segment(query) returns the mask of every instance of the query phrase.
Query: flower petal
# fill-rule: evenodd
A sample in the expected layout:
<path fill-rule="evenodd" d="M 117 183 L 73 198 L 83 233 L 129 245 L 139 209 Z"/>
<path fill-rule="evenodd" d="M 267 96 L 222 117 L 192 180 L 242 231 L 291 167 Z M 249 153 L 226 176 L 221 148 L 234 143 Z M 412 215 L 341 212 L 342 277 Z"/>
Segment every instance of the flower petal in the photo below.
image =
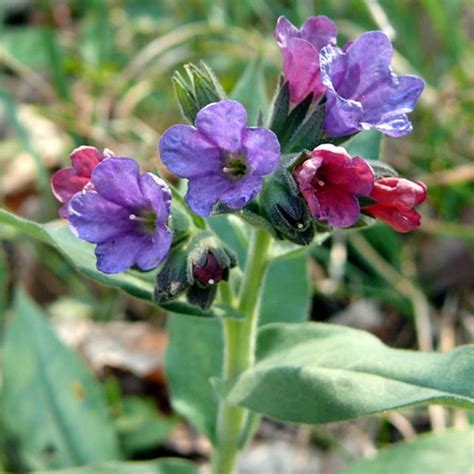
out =
<path fill-rule="evenodd" d="M 370 206 L 364 210 L 376 218 L 384 222 L 397 232 L 406 233 L 420 226 L 421 222 L 421 215 L 416 211 L 414 209 L 402 211 L 396 208 L 373 205 L 375 206 Z"/>
<path fill-rule="evenodd" d="M 276 28 L 275 27 L 274 37 L 279 47 L 286 47 L 288 40 L 292 38 L 298 37 L 299 31 L 286 17 L 280 16 L 277 21 Z"/>
<path fill-rule="evenodd" d="M 347 158 L 342 155 L 330 154 L 326 152 L 325 157 L 324 164 L 320 172 L 324 174 L 323 180 L 327 180 L 332 186 L 336 186 L 347 193 L 359 196 L 368 196 L 372 190 L 374 182 L 374 172 L 368 163 L 360 157 Z"/>
<path fill-rule="evenodd" d="M 76 194 L 69 203 L 68 210 L 68 220 L 71 228 L 78 237 L 92 243 L 99 243 L 129 232 L 134 232 L 135 224 L 129 219 L 130 211 L 125 208 L 108 201 L 95 191 L 89 191 Z"/>
<path fill-rule="evenodd" d="M 206 217 L 210 215 L 213 207 L 217 202 L 222 194 L 229 189 L 231 184 L 228 178 L 217 175 L 211 175 L 195 178 L 188 182 L 188 190 L 185 199 L 191 210 L 202 217 Z"/>
<path fill-rule="evenodd" d="M 168 219 L 170 211 L 171 201 L 171 192 L 167 184 L 161 179 L 151 173 L 144 173 L 140 176 L 139 181 L 140 189 L 142 194 L 150 203 L 157 215 L 157 224 L 164 224 Z"/>
<path fill-rule="evenodd" d="M 97 165 L 103 160 L 103 156 L 96 147 L 88 146 L 82 146 L 77 148 L 71 153 L 70 157 L 73 167 L 78 175 L 89 178 L 91 177 L 92 172 Z"/>
<path fill-rule="evenodd" d="M 336 44 L 337 30 L 335 23 L 326 16 L 322 15 L 318 16 L 311 16 L 304 22 L 301 28 L 301 37 L 311 43 L 318 51 L 328 44 Z"/>
<path fill-rule="evenodd" d="M 280 159 L 280 146 L 277 136 L 271 131 L 263 127 L 248 127 L 243 131 L 242 142 L 242 148 L 243 152 L 246 157 L 248 165 L 251 169 L 252 174 L 262 176 L 274 172 L 278 166 Z"/>
<path fill-rule="evenodd" d="M 226 205 L 232 209 L 241 209 L 257 195 L 262 186 L 263 180 L 261 176 L 248 175 L 243 178 L 230 184 L 228 189 L 219 195 L 219 201 Z"/>
<path fill-rule="evenodd" d="M 82 190 L 90 180 L 89 178 L 85 178 L 77 175 L 76 171 L 72 167 L 68 167 L 55 172 L 51 179 L 51 188 L 54 195 L 61 203 L 66 203 L 71 199 L 73 195 Z"/>
<path fill-rule="evenodd" d="M 330 89 L 327 90 L 326 115 L 324 120 L 323 129 L 328 135 L 333 137 L 350 135 L 351 134 L 357 132 L 361 129 L 360 122 L 363 115 L 363 109 L 361 103 L 351 100 L 343 99 Z"/>
<path fill-rule="evenodd" d="M 161 159 L 170 172 L 180 177 L 187 178 L 197 177 L 208 174 L 213 171 L 222 166 L 221 161 L 221 154 L 219 148 L 193 127 L 188 125 L 174 125 L 167 130 L 162 136 L 159 143 L 159 150 Z"/>
<path fill-rule="evenodd" d="M 97 245 L 95 252 L 97 260 L 97 267 L 101 272 L 111 274 L 123 272 L 133 266 L 139 253 L 147 246 L 148 240 L 146 235 L 134 234 L 125 234 L 108 240 Z"/>
<path fill-rule="evenodd" d="M 320 55 L 321 81 L 328 89 L 324 130 L 331 136 L 346 135 L 361 130 L 377 129 L 390 136 L 401 136 L 411 132 L 412 127 L 406 114 L 412 112 L 424 86 L 424 81 L 414 76 L 398 76 L 393 74 L 390 66 L 393 50 L 390 40 L 384 33 L 375 31 L 363 34 L 343 51 L 332 46 L 323 47 Z"/>
<path fill-rule="evenodd" d="M 92 180 L 97 192 L 109 201 L 118 205 L 126 207 L 131 210 L 137 212 L 143 207 L 144 201 L 138 181 L 140 175 L 138 162 L 130 158 L 112 157 L 100 163 L 94 170 L 92 176 Z"/>
<path fill-rule="evenodd" d="M 148 235 L 147 240 L 143 238 L 143 244 L 135 259 L 135 263 L 143 270 L 150 270 L 156 267 L 162 263 L 168 254 L 170 250 L 172 242 L 172 233 L 165 225 L 158 225 L 156 234 L 152 236 Z"/>
<path fill-rule="evenodd" d="M 220 148 L 228 152 L 238 153 L 241 147 L 241 142 L 242 134 L 247 122 L 247 113 L 244 107 L 239 102 L 231 100 L 226 100 L 210 104 L 199 111 L 196 117 L 195 122 L 196 128 L 210 141 L 215 144 Z"/>
<path fill-rule="evenodd" d="M 291 102 L 296 103 L 300 102 L 307 97 L 310 93 L 314 93 L 313 99 L 316 100 L 324 92 L 325 88 L 321 82 L 320 78 L 319 61 L 319 53 L 316 48 L 304 39 L 295 38 L 289 40 L 286 48 L 282 50 L 284 60 L 283 69 L 283 74 L 285 78 L 289 83 L 290 98 Z"/>
<path fill-rule="evenodd" d="M 319 215 L 315 216 L 319 220 L 327 221 L 332 227 L 341 228 L 349 227 L 358 221 L 360 213 L 360 209 L 358 201 L 353 195 L 344 192 L 338 188 L 327 186 L 318 191 L 316 195 L 319 205 Z"/>

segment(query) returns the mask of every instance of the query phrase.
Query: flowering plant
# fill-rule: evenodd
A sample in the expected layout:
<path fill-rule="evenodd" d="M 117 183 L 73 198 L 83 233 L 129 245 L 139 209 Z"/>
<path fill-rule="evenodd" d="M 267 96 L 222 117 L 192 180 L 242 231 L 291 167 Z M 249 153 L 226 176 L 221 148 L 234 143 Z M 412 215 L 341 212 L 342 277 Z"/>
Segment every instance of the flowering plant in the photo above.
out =
<path fill-rule="evenodd" d="M 67 254 L 70 247 L 79 245 L 82 253 L 69 255 L 82 270 L 100 282 L 113 285 L 168 310 L 170 339 L 166 363 L 173 407 L 209 438 L 213 446 L 212 467 L 214 474 L 236 473 L 237 457 L 252 436 L 262 415 L 299 423 L 325 423 L 417 404 L 444 403 L 459 406 L 473 406 L 473 392 L 462 388 L 454 393 L 450 390 L 450 379 L 467 376 L 474 349 L 464 348 L 449 354 L 427 354 L 391 349 L 366 332 L 332 325 L 310 323 L 292 313 L 279 320 L 270 310 L 263 314 L 262 305 L 270 276 L 268 269 L 285 272 L 284 263 L 297 256 L 304 259 L 310 249 L 335 233 L 354 232 L 379 220 L 401 234 L 416 229 L 422 220 L 415 208 L 425 201 L 427 190 L 423 183 L 398 176 L 389 165 L 360 153 L 361 143 L 380 143 L 382 133 L 396 138 L 411 132 L 412 126 L 407 114 L 412 112 L 425 84 L 420 78 L 391 72 L 392 44 L 382 31 L 367 32 L 345 46 L 338 46 L 336 25 L 327 17 L 309 17 L 299 29 L 282 16 L 278 21 L 274 35 L 283 59 L 282 74 L 270 110 L 262 110 L 254 124 L 243 104 L 229 97 L 207 64 L 191 65 L 172 77 L 185 124 L 175 124 L 163 133 L 157 145 L 160 160 L 170 173 L 186 181 L 185 193 L 154 173 L 142 172 L 136 160 L 84 145 L 71 153 L 72 166 L 58 171 L 51 180 L 52 191 L 62 205 L 58 214 L 68 222 L 70 232 L 47 226 L 46 235 Z M 94 268 L 89 261 L 93 247 L 95 256 Z"/>

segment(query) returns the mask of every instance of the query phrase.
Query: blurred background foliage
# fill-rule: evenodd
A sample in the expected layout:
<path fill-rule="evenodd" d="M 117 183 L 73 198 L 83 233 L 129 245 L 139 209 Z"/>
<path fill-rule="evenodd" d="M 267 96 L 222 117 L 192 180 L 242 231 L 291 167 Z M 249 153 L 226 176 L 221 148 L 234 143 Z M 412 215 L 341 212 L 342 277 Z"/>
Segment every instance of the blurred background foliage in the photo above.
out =
<path fill-rule="evenodd" d="M 225 1 L 195 0 L 0 0 L 0 205 L 14 212 L 40 222 L 56 219 L 58 207 L 51 195 L 48 179 L 55 170 L 68 164 L 70 151 L 83 143 L 112 149 L 120 156 L 134 156 L 146 169 L 163 171 L 155 147 L 161 133 L 170 125 L 181 121 L 170 78 L 173 71 L 187 63 L 203 59 L 214 69 L 228 93 L 233 90 L 244 103 L 269 102 L 283 63 L 272 35 L 277 16 L 284 15 L 298 26 L 310 15 L 326 14 L 337 22 L 341 44 L 367 30 L 382 29 L 391 37 L 395 47 L 394 68 L 399 73 L 421 75 L 427 87 L 412 118 L 414 133 L 401 139 L 384 139 L 382 156 L 405 176 L 423 181 L 429 185 L 429 200 L 421 209 L 425 219 L 420 231 L 400 236 L 381 224 L 358 234 L 337 234 L 312 252 L 310 270 L 313 292 L 312 319 L 343 323 L 370 330 L 392 346 L 447 349 L 473 340 L 474 328 L 474 161 L 474 32 L 474 7 L 469 0 L 307 0 L 294 1 L 258 0 Z M 170 413 L 160 360 L 147 372 L 137 361 L 136 345 L 149 356 L 164 351 L 163 314 L 110 288 L 100 287 L 83 278 L 51 248 L 26 238 L 7 226 L 0 225 L 0 316 L 3 324 L 15 289 L 20 283 L 45 309 L 56 329 L 67 344 L 80 349 L 105 385 L 109 405 L 115 415 L 125 458 L 151 458 L 164 452 L 191 457 L 205 456 L 209 447 L 184 434 L 163 447 L 163 441 L 179 423 Z M 368 445 L 378 447 L 417 431 L 469 422 L 465 415 L 441 410 L 435 413 L 411 412 L 409 420 L 389 417 L 363 422 L 369 430 L 350 457 L 363 455 Z M 113 324 L 150 324 L 136 340 L 123 342 L 121 360 L 101 360 L 101 350 L 128 327 Z M 342 443 L 339 431 L 310 430 L 306 440 L 325 452 Z M 10 449 L 5 450 L 3 459 L 18 467 Z M 87 332 L 89 339 L 77 341 L 80 327 Z"/>

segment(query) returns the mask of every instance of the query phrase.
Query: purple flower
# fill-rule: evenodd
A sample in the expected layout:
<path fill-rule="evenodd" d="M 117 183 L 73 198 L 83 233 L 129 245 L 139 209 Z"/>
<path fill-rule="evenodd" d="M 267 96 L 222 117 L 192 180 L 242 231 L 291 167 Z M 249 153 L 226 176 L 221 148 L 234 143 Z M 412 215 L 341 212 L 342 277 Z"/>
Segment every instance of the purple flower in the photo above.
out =
<path fill-rule="evenodd" d="M 283 73 L 285 80 L 289 82 L 290 100 L 294 103 L 300 102 L 312 92 L 314 100 L 318 99 L 324 92 L 326 88 L 321 82 L 320 75 L 319 53 L 322 48 L 329 44 L 336 44 L 337 29 L 334 23 L 325 16 L 317 16 L 309 17 L 299 30 L 282 15 L 278 20 L 274 35 L 283 57 Z"/>
<path fill-rule="evenodd" d="M 93 170 L 102 160 L 108 156 L 99 152 L 95 147 L 89 146 L 82 146 L 74 149 L 70 156 L 72 166 L 58 170 L 51 178 L 51 187 L 54 195 L 63 205 L 59 211 L 60 217 L 67 218 L 67 206 L 70 199 L 78 192 L 90 186 L 91 176 Z"/>
<path fill-rule="evenodd" d="M 198 112 L 195 122 L 195 127 L 187 125 L 175 125 L 168 129 L 161 138 L 159 145 L 161 159 L 170 171 L 176 175 L 189 180 L 186 200 L 190 208 L 197 214 L 204 217 L 210 215 L 213 207 L 218 201 L 232 209 L 240 209 L 253 199 L 261 188 L 264 176 L 274 171 L 279 164 L 280 148 L 276 135 L 271 131 L 262 127 L 247 127 L 247 113 L 240 103 L 230 100 L 210 104 Z"/>
<path fill-rule="evenodd" d="M 360 208 L 357 196 L 367 196 L 371 192 L 374 182 L 374 172 L 367 162 L 360 157 L 351 158 L 344 148 L 326 144 L 314 149 L 310 158 L 303 162 L 295 171 L 295 178 L 301 192 L 307 203 L 311 213 L 315 219 L 325 221 L 333 227 L 341 228 L 348 227 L 356 223 L 360 214 Z"/>
<path fill-rule="evenodd" d="M 103 161 L 92 172 L 93 190 L 84 190 L 74 195 L 68 206 L 68 220 L 73 231 L 82 239 L 96 244 L 97 268 L 104 273 L 119 273 L 135 265 L 144 270 L 149 270 L 159 265 L 169 253 L 172 241 L 172 234 L 167 224 L 170 212 L 171 194 L 169 189 L 163 181 L 151 173 L 140 174 L 138 164 L 133 159 L 113 157 Z"/>
<path fill-rule="evenodd" d="M 363 130 L 376 129 L 388 135 L 396 137 L 411 133 L 412 126 L 406 114 L 412 112 L 424 86 L 423 80 L 412 75 L 398 76 L 393 74 L 390 66 L 393 50 L 390 40 L 383 32 L 374 31 L 363 34 L 344 51 L 330 45 L 321 50 L 320 57 L 322 83 L 327 87 L 326 115 L 324 125 L 325 132 L 331 136 L 344 136 Z"/>

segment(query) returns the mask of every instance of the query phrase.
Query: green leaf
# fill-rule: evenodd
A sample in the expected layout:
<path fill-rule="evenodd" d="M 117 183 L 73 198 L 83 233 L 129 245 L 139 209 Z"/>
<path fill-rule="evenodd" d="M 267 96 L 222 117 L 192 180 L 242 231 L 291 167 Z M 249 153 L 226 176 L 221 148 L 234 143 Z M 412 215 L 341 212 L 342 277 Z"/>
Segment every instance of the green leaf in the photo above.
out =
<path fill-rule="evenodd" d="M 38 69 L 42 68 L 48 65 L 48 57 L 47 52 L 44 47 L 45 40 L 44 39 L 50 30 L 49 28 L 41 27 L 33 27 L 11 28 L 2 28 L 0 39 L 0 54 L 4 54 L 25 65 L 31 68 Z"/>
<path fill-rule="evenodd" d="M 62 344 L 44 320 L 44 316 L 23 292 L 19 291 L 16 296 L 14 315 L 6 330 L 4 349 L 3 420 L 6 433 L 15 445 L 22 460 L 29 467 L 37 470 L 59 468 L 120 458 L 116 434 L 100 387 L 77 356 Z"/>
<path fill-rule="evenodd" d="M 360 156 L 367 160 L 379 160 L 381 151 L 382 133 L 375 130 L 360 132 L 343 145 L 351 156 Z"/>
<path fill-rule="evenodd" d="M 56 221 L 42 225 L 25 219 L 0 209 L 0 222 L 10 225 L 32 237 L 54 247 L 81 272 L 90 278 L 102 284 L 119 288 L 133 296 L 153 303 L 153 292 L 157 270 L 149 272 L 142 272 L 131 270 L 118 274 L 104 274 L 96 269 L 96 260 L 93 245 L 79 239 L 71 233 L 67 225 L 62 221 Z M 202 317 L 216 317 L 215 313 L 203 311 L 196 307 L 181 301 L 177 301 L 160 305 L 165 309 L 177 313 Z"/>
<path fill-rule="evenodd" d="M 198 474 L 199 470 L 195 465 L 183 459 L 175 458 L 161 458 L 155 461 L 137 462 L 109 462 L 84 466 L 76 468 L 50 471 L 42 471 L 41 474 Z"/>
<path fill-rule="evenodd" d="M 280 135 L 278 135 L 281 145 L 282 153 L 286 153 L 288 152 L 287 148 L 288 142 L 298 128 L 304 121 L 308 111 L 311 107 L 313 94 L 311 93 L 293 109 L 290 113 L 288 117 L 285 121 Z"/>
<path fill-rule="evenodd" d="M 199 110 L 198 106 L 194 97 L 189 91 L 180 73 L 176 71 L 173 77 L 172 76 L 172 81 L 174 88 L 177 100 L 181 113 L 186 120 L 187 120 L 193 125 L 195 117 Z"/>
<path fill-rule="evenodd" d="M 282 78 L 275 92 L 271 107 L 269 127 L 279 138 L 282 136 L 285 123 L 288 117 L 290 104 L 289 95 L 289 82 L 284 83 Z"/>
<path fill-rule="evenodd" d="M 261 325 L 276 322 L 301 322 L 307 319 L 309 312 L 312 291 L 309 284 L 307 255 L 303 254 L 279 260 L 273 261 L 269 267 L 264 283 L 264 287 L 262 296 L 259 323 Z"/>
<path fill-rule="evenodd" d="M 0 223 L 11 225 L 30 236 L 42 242 L 53 246 L 59 251 L 80 271 L 89 277 L 101 283 L 119 288 L 134 296 L 152 302 L 154 276 L 152 272 L 147 274 L 134 271 L 130 271 L 114 275 L 105 274 L 96 270 L 96 261 L 94 253 L 94 245 L 90 244 L 79 239 L 71 233 L 67 225 L 61 221 L 55 221 L 51 223 L 42 225 L 22 218 L 4 210 L 0 209 Z"/>
<path fill-rule="evenodd" d="M 438 434 L 422 435 L 412 441 L 400 442 L 391 447 L 382 450 L 375 456 L 356 463 L 343 470 L 338 474 L 378 474 L 383 473 L 424 474 L 469 473 L 474 465 L 473 443 L 474 437 L 474 428 L 461 431 L 447 431 Z"/>
<path fill-rule="evenodd" d="M 219 380 L 215 383 L 219 393 L 230 402 L 281 420 L 308 423 L 323 423 L 348 419 L 412 405 L 439 403 L 463 407 L 474 407 L 474 345 L 461 347 L 446 353 L 427 353 L 389 348 L 371 334 L 342 326 L 310 323 L 296 324 L 273 324 L 260 329 L 257 345 L 257 364 L 239 377 L 226 381 Z"/>
<path fill-rule="evenodd" d="M 398 176 L 398 174 L 396 170 L 388 164 L 381 161 L 371 161 L 370 165 L 374 171 L 375 177 L 376 180 L 385 177 L 389 177 Z"/>
<path fill-rule="evenodd" d="M 325 115 L 325 105 L 316 106 L 309 116 L 298 128 L 290 139 L 286 148 L 290 152 L 299 152 L 305 149 L 311 150 L 320 143 L 320 138 L 321 130 Z"/>
<path fill-rule="evenodd" d="M 127 454 L 127 457 L 131 457 L 135 453 L 148 449 L 156 448 L 167 439 L 170 434 L 176 427 L 179 420 L 175 417 L 166 416 L 160 413 L 155 406 L 153 400 L 149 400 L 134 396 L 129 396 L 122 399 L 120 403 L 120 415 L 115 421 L 120 441 L 121 446 Z"/>
<path fill-rule="evenodd" d="M 233 99 L 242 103 L 246 108 L 248 115 L 248 123 L 251 125 L 257 125 L 257 120 L 259 113 L 267 110 L 268 106 L 268 100 L 266 92 L 265 83 L 263 72 L 263 60 L 259 54 L 246 68 L 229 96 Z"/>
<path fill-rule="evenodd" d="M 177 316 L 179 315 L 169 315 L 167 327 L 169 339 L 165 360 L 166 373 L 170 389 L 173 408 L 180 414 L 190 421 L 197 430 L 207 436 L 210 440 L 214 440 L 218 398 L 215 393 L 210 382 L 210 378 L 219 376 L 221 372 L 223 351 L 223 338 L 220 320 Z"/>

